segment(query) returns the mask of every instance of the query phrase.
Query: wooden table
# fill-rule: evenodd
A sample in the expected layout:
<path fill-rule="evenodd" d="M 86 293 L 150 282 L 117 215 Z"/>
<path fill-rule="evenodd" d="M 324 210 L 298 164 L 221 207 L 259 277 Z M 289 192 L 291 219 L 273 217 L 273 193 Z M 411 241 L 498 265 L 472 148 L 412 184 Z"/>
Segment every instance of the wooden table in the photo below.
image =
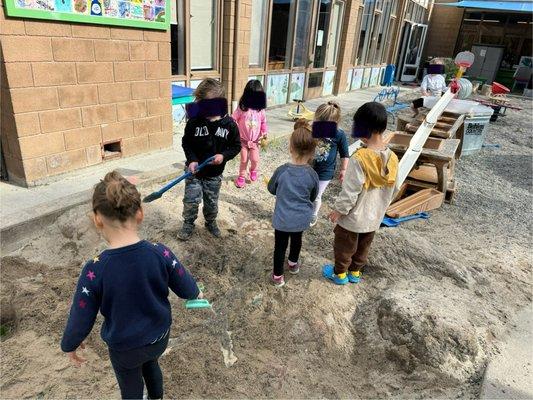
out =
<path fill-rule="evenodd" d="M 431 149 L 423 148 L 417 161 L 417 164 L 424 163 L 433 164 L 436 168 L 438 180 L 437 187 L 438 190 L 446 194 L 448 187 L 448 182 L 450 177 L 453 176 L 455 164 L 455 158 L 457 150 L 460 144 L 460 139 L 445 139 L 440 149 Z M 400 159 L 408 147 L 391 143 L 389 145 L 390 149 L 396 153 Z"/>

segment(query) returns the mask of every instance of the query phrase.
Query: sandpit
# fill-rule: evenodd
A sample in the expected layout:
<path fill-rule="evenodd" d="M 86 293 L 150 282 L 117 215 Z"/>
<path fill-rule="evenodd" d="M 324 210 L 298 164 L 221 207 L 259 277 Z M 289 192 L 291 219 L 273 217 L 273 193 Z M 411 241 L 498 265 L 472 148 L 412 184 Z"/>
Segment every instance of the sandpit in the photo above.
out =
<path fill-rule="evenodd" d="M 215 241 L 205 230 L 200 217 L 193 240 L 184 244 L 175 238 L 181 222 L 182 185 L 147 207 L 142 233 L 146 239 L 167 243 L 205 286 L 214 311 L 185 309 L 182 301 L 172 296 L 174 322 L 169 349 L 162 359 L 167 398 L 366 398 L 388 397 L 425 398 L 477 397 L 485 367 L 517 311 L 531 303 L 531 168 L 532 164 L 531 103 L 524 100 L 522 112 L 513 112 L 491 125 L 487 142 L 500 144 L 501 148 L 490 148 L 460 160 L 456 174 L 460 189 L 453 204 L 434 211 L 428 221 L 414 221 L 395 228 L 379 230 L 362 283 L 338 288 L 321 278 L 320 266 L 332 258 L 332 226 L 324 217 L 304 235 L 301 274 L 289 278 L 284 289 L 273 288 L 269 282 L 274 237 L 270 222 L 274 201 L 262 182 L 239 190 L 232 184 L 236 163 L 229 164 L 220 202 L 220 224 L 225 238 Z M 0 345 L 2 376 L 0 389 L 2 398 L 118 398 L 118 391 L 105 346 L 99 336 L 100 316 L 87 342 L 88 363 L 80 369 L 72 368 L 58 347 L 77 277 L 84 262 L 106 247 L 90 224 L 88 205 L 65 211 L 46 231 L 36 232 L 23 249 L 3 255 L 1 273 L 2 325 L 9 328 Z M 287 142 L 280 139 L 262 157 L 264 175 L 269 176 L 275 168 L 287 160 Z M 322 213 L 323 217 L 340 187 L 336 180 L 326 191 Z M 159 185 L 143 188 L 146 195 Z"/>

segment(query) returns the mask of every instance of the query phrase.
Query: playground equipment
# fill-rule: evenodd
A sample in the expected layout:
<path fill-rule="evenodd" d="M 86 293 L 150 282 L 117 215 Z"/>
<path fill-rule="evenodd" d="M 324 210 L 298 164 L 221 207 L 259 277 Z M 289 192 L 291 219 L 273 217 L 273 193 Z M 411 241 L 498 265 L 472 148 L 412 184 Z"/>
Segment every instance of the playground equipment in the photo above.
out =
<path fill-rule="evenodd" d="M 397 87 L 390 86 L 383 89 L 378 93 L 374 99 L 375 102 L 382 102 L 392 98 L 393 104 L 385 107 L 387 113 L 391 115 L 393 124 L 395 120 L 395 113 L 400 110 L 409 107 L 407 104 L 397 102 L 397 98 L 401 88 Z"/>
<path fill-rule="evenodd" d="M 287 114 L 291 119 L 296 120 L 302 118 L 312 121 L 315 113 L 311 111 L 306 107 L 302 104 L 306 101 L 305 100 L 299 99 L 293 99 L 294 104 L 292 105 Z"/>

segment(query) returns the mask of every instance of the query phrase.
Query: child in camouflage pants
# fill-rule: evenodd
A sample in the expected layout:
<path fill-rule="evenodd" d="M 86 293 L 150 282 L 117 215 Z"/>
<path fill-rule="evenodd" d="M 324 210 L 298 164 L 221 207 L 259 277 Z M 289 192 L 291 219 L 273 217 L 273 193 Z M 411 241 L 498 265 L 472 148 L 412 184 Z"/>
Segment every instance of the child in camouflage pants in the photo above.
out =
<path fill-rule="evenodd" d="M 185 191 L 183 199 L 183 226 L 177 236 L 183 240 L 189 240 L 194 230 L 194 223 L 197 217 L 200 203 L 204 201 L 203 212 L 206 227 L 213 236 L 220 238 L 221 234 L 216 222 L 218 211 L 218 201 L 222 178 L 226 162 L 234 158 L 241 151 L 240 137 L 237 125 L 228 114 L 205 118 L 201 116 L 190 118 L 187 123 L 182 141 L 182 145 L 186 158 L 186 168 L 194 174 L 185 181 Z M 224 98 L 225 94 L 221 82 L 209 78 L 203 80 L 195 91 L 196 102 L 208 99 Z M 197 165 L 211 156 L 215 157 L 211 164 L 196 172 Z"/>

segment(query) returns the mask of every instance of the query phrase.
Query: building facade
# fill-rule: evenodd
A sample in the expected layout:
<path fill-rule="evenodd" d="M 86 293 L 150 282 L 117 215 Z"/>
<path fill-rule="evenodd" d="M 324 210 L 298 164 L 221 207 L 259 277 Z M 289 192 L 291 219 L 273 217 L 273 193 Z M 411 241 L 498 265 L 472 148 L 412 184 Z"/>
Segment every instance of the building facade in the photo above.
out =
<path fill-rule="evenodd" d="M 0 33 L 2 84 L 2 156 L 11 182 L 24 185 L 33 185 L 50 176 L 104 162 L 108 159 L 161 149 L 172 145 L 171 83 L 194 88 L 206 77 L 218 78 L 225 86 L 229 100 L 237 101 L 247 81 L 255 77 L 264 83 L 269 107 L 286 104 L 296 99 L 309 99 L 379 85 L 386 64 L 397 64 L 397 78 L 405 81 L 414 80 L 420 62 L 432 5 L 430 0 L 173 0 L 169 6 L 170 25 L 167 30 L 112 26 L 8 17 L 0 7 Z"/>

